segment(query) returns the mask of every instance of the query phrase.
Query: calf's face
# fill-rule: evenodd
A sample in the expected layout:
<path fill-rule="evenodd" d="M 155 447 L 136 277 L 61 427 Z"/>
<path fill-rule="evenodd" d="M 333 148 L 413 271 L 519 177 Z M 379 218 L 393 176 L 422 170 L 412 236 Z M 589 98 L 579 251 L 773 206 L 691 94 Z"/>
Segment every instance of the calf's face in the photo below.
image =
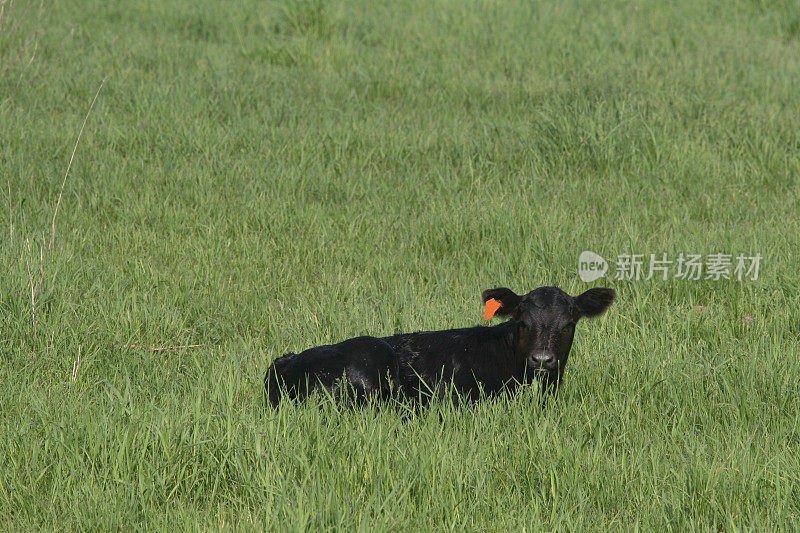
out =
<path fill-rule="evenodd" d="M 614 300 L 616 295 L 614 290 L 609 288 L 592 288 L 576 297 L 571 296 L 557 287 L 541 287 L 524 295 L 518 295 L 506 288 L 489 289 L 483 292 L 483 302 L 493 299 L 501 304 L 496 314 L 502 316 L 510 316 L 512 321 L 514 352 L 517 357 L 524 358 L 527 375 L 559 380 L 564 370 L 574 337 L 575 327 L 580 318 L 597 316 L 605 312 Z"/>

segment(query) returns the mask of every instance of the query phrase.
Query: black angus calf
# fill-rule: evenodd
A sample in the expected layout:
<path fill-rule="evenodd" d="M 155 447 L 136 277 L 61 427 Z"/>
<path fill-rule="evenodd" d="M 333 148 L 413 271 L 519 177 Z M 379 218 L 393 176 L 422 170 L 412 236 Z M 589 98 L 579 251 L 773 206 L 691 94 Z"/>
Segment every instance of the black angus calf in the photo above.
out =
<path fill-rule="evenodd" d="M 506 287 L 483 291 L 483 299 L 487 306 L 487 321 L 494 313 L 511 319 L 493 327 L 478 326 L 469 328 L 399 334 L 384 338 L 360 337 L 332 345 L 313 348 L 298 354 L 288 354 L 276 360 L 266 373 L 265 384 L 270 403 L 277 406 L 282 388 L 290 397 L 302 399 L 312 390 L 326 390 L 336 398 L 344 385 L 352 387 L 359 399 L 371 395 L 387 397 L 393 389 L 408 399 L 427 401 L 430 397 L 476 399 L 481 392 L 494 395 L 535 379 L 541 379 L 545 390 L 554 391 L 561 382 L 573 340 L 575 326 L 580 318 L 598 316 L 607 310 L 615 298 L 615 290 L 606 288 L 593 288 L 574 298 L 557 287 L 541 287 L 525 295 L 518 295 Z"/>

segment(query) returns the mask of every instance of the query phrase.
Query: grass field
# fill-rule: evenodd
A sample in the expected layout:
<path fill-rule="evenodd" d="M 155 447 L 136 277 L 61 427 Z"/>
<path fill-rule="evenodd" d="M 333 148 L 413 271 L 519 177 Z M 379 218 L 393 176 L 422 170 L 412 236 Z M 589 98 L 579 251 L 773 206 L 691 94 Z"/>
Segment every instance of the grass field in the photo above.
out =
<path fill-rule="evenodd" d="M 0 529 L 39 529 L 522 530 L 800 529 L 800 262 L 800 4 L 796 1 L 671 2 L 381 1 L 302 0 L 284 5 L 252 1 L 37 2 L 4 0 L 0 33 Z M 579 325 L 562 395 L 542 411 L 533 390 L 460 408 L 441 403 L 414 415 L 378 404 L 352 411 L 320 400 L 272 411 L 264 405 L 262 378 L 269 363 L 283 353 L 359 335 L 467 326 L 482 322 L 480 290 L 503 285 L 524 292 L 541 285 L 558 285 L 574 295 L 591 286 L 614 286 L 619 299 L 605 317 Z M 578 280 L 577 259 L 583 249 L 614 259 L 619 253 L 763 255 L 758 280 Z"/>

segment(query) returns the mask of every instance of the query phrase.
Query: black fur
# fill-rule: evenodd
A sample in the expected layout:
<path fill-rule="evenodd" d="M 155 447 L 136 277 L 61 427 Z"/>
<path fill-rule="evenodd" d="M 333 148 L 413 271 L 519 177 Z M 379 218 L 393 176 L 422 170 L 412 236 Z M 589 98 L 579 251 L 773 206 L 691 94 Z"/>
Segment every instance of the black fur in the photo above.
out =
<path fill-rule="evenodd" d="M 306 350 L 298 354 L 290 353 L 275 360 L 268 370 L 264 380 L 268 400 L 273 405 L 278 406 L 281 394 L 301 400 L 314 391 L 323 392 L 338 400 L 345 392 L 345 388 L 351 388 L 355 401 L 362 401 L 369 395 L 376 394 L 386 397 L 390 391 L 390 366 L 393 360 L 393 349 L 383 340 L 373 337 L 364 336 L 347 340 L 336 344 L 317 347 Z"/>

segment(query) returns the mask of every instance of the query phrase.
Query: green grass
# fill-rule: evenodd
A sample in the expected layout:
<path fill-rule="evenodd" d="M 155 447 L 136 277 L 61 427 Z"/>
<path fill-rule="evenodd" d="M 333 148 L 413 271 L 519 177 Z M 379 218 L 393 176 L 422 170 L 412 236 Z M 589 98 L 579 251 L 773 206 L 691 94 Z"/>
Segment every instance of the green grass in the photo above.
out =
<path fill-rule="evenodd" d="M 259 2 L 44 2 L 15 1 L 0 21 L 0 493 L 0 529 L 118 529 L 571 530 L 799 529 L 800 523 L 800 306 L 797 253 L 800 231 L 800 5 L 797 1 L 680 2 L 304 1 L 283 5 Z M 265 408 L 261 380 L 270 361 L 284 353 L 360 335 L 466 326 L 481 322 L 480 290 L 503 284 L 521 292 L 552 283 L 574 294 L 589 288 L 577 278 L 577 255 L 588 248 L 611 258 L 622 253 L 759 253 L 764 257 L 758 281 L 598 281 L 618 289 L 619 299 L 605 317 L 579 325 L 564 388 L 557 402 L 542 411 L 533 391 L 457 409 L 439 404 L 415 416 L 380 405 L 352 411 L 321 401 L 274 411 Z M 77 136 L 95 94 L 105 78 L 65 184 L 52 239 L 53 214 Z M 138 348 L 190 345 L 199 347 L 158 351 Z"/>

